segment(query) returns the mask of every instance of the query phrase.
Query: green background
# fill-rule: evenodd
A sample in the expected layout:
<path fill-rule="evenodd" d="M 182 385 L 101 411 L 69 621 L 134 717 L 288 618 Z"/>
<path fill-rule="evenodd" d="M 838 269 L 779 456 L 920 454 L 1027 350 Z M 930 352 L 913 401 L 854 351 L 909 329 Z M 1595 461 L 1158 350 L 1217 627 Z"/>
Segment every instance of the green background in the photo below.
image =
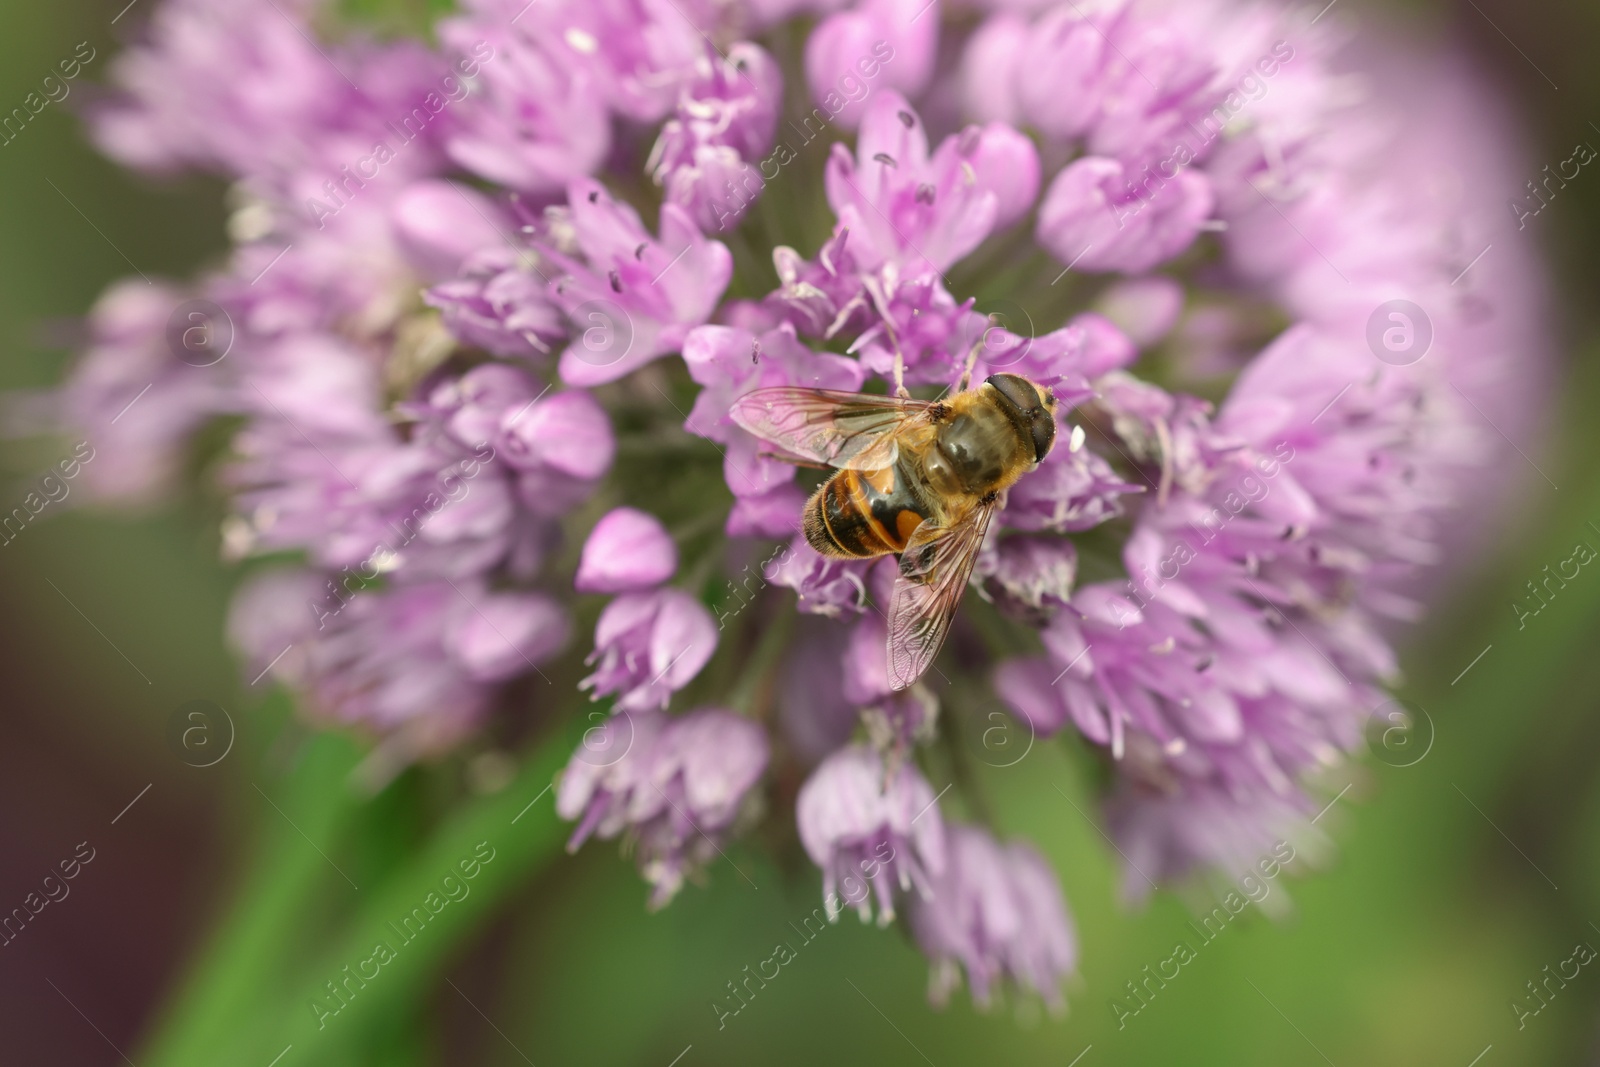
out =
<path fill-rule="evenodd" d="M 606 843 L 523 876 L 514 855 L 559 832 L 546 795 L 511 823 L 550 775 L 541 762 L 479 808 L 500 851 L 475 893 L 504 881 L 502 902 L 452 946 L 446 932 L 413 953 L 417 969 L 380 977 L 351 1001 L 372 1009 L 282 1037 L 278 1015 L 315 1022 L 290 977 L 345 957 L 336 935 L 375 900 L 409 901 L 410 873 L 444 872 L 480 827 L 441 824 L 441 799 L 483 775 L 479 752 L 403 777 L 372 803 L 347 796 L 348 744 L 311 736 L 239 678 L 220 638 L 233 573 L 216 561 L 216 502 L 198 495 L 139 519 L 61 511 L 0 550 L 5 739 L 0 752 L 0 910 L 17 905 L 80 840 L 97 849 L 65 900 L 51 906 L 0 954 L 0 1032 L 5 1062 L 162 1064 L 183 1058 L 156 1037 L 164 1019 L 203 1016 L 240 1051 L 210 1061 L 243 1064 L 294 1063 L 608 1064 L 887 1063 L 1212 1064 L 1578 1064 L 1600 1057 L 1600 968 L 1590 965 L 1520 1030 L 1509 1003 L 1583 941 L 1600 946 L 1600 719 L 1592 714 L 1600 675 L 1600 578 L 1586 571 L 1522 631 L 1509 604 L 1540 568 L 1564 558 L 1600 512 L 1595 233 L 1600 179 L 1585 173 L 1530 228 L 1549 253 L 1558 283 L 1563 383 L 1540 464 L 1560 489 L 1534 481 L 1511 534 L 1474 574 L 1459 576 L 1404 654 L 1405 698 L 1426 710 L 1434 735 L 1425 759 L 1401 769 L 1370 760 L 1328 780 L 1329 794 L 1351 787 L 1321 821 L 1336 843 L 1314 872 L 1304 856 L 1270 886 L 1294 907 L 1275 922 L 1251 910 L 1203 948 L 1188 927 L 1193 901 L 1164 893 L 1136 912 L 1118 905 L 1116 856 L 1062 793 L 1088 811 L 1081 761 L 1043 744 L 1014 767 L 985 773 L 1002 827 L 1035 840 L 1060 873 L 1080 931 L 1081 966 L 1066 1019 L 973 1010 L 962 992 L 943 1013 L 926 1005 L 926 962 L 901 934 L 845 920 L 818 936 L 722 1030 L 712 1006 L 806 916 L 818 901 L 817 874 L 744 844 L 661 914 L 646 914 L 642 883 Z M 73 324 L 109 281 L 130 271 L 184 278 L 222 252 L 222 185 L 198 179 L 157 187 L 122 172 L 89 150 L 73 117 L 146 0 L 111 28 L 121 4 L 10 2 L 0 9 L 0 105 L 7 109 L 86 37 L 100 50 L 65 106 L 53 104 L 0 157 L 0 387 L 39 386 L 58 380 Z M 1517 104 L 1537 162 L 1560 160 L 1600 106 L 1600 70 L 1592 61 L 1600 12 L 1583 0 L 1535 5 L 1470 0 L 1412 11 L 1426 31 L 1458 37 Z M 235 749 L 214 768 L 184 766 L 164 738 L 175 707 L 197 697 L 225 705 L 239 731 Z M 1120 1030 L 1108 1002 L 1184 939 L 1199 955 Z M 234 899 L 243 898 L 261 925 L 229 925 L 233 959 L 183 986 Z M 5 450 L 8 494 L 57 458 L 53 444 Z M 1342 0 L 1341 16 L 1368 19 L 1367 8 Z"/>

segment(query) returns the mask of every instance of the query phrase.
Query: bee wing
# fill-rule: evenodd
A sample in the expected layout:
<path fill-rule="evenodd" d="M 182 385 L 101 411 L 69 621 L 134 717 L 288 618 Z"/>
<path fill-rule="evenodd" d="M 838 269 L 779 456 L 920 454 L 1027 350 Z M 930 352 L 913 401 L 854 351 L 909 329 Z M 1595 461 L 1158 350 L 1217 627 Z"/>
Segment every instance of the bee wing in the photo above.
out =
<path fill-rule="evenodd" d="M 900 573 L 893 586 L 889 619 L 888 664 L 892 687 L 898 691 L 908 687 L 927 670 L 943 645 L 956 608 L 963 595 L 997 504 L 979 503 L 946 527 L 924 521 L 912 534 L 901 557 Z"/>
<path fill-rule="evenodd" d="M 898 456 L 896 433 L 914 419 L 926 418 L 927 401 L 800 387 L 759 388 L 736 399 L 729 413 L 738 425 L 796 458 L 842 469 L 878 470 L 893 466 Z"/>

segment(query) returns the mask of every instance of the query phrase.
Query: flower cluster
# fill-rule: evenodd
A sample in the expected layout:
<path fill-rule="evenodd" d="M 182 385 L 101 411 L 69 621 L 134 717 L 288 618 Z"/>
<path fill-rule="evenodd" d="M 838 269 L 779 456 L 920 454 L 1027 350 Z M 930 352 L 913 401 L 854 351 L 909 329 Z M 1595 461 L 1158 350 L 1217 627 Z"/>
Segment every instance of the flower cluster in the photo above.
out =
<path fill-rule="evenodd" d="M 541 668 L 561 663 L 583 610 L 599 612 L 581 685 L 610 717 L 562 774 L 557 805 L 576 833 L 629 841 L 659 907 L 759 814 L 767 770 L 790 782 L 799 840 L 833 902 L 841 880 L 870 861 L 872 891 L 846 897 L 863 918 L 906 919 L 933 964 L 936 1000 L 964 978 L 981 1003 L 1007 985 L 1057 1007 L 1077 949 L 1061 886 L 1038 851 L 950 817 L 928 744 L 962 728 L 956 694 L 988 683 L 1038 738 L 1071 728 L 1114 768 L 1103 808 L 1136 896 L 1156 880 L 1246 868 L 1279 837 L 1310 834 L 1311 775 L 1357 753 L 1395 664 L 1392 628 L 1419 613 L 1423 567 L 1463 548 L 1443 519 L 1506 488 L 1481 426 L 1525 427 L 1539 390 L 1538 274 L 1485 196 L 1506 155 L 1457 67 L 1433 56 L 1391 57 L 1278 5 L 1247 0 L 980 3 L 977 22 L 916 0 L 469 0 L 436 28 L 437 46 L 318 34 L 334 16 L 311 0 L 165 1 L 115 69 L 116 93 L 90 117 L 105 151 L 149 172 L 205 167 L 235 181 L 229 261 L 187 288 L 114 287 L 91 315 L 92 343 L 55 412 L 100 448 L 92 486 L 103 499 L 149 499 L 184 471 L 195 430 L 220 419 L 231 435 L 207 468 L 230 496 L 221 549 L 232 560 L 271 556 L 238 591 L 230 627 L 253 676 L 271 671 L 317 716 L 366 729 L 409 759 L 456 743 L 514 694 L 552 712 L 569 700 Z M 950 651 L 923 682 L 896 694 L 887 680 L 884 616 L 897 563 L 822 557 L 799 532 L 808 481 L 728 415 L 737 397 L 769 385 L 938 394 L 968 369 L 1024 375 L 1055 391 L 1061 443 L 1009 493 L 981 551 Z M 733 628 L 714 591 L 765 548 L 779 542 Z M 1371 343 L 1373 317 L 1395 300 L 1422 314 L 1411 351 Z"/>
<path fill-rule="evenodd" d="M 650 903 L 657 907 L 666 904 L 681 886 L 687 873 L 700 869 L 716 854 L 718 840 L 733 828 L 747 794 L 764 773 L 768 758 L 768 738 L 758 725 L 728 710 L 705 709 L 670 718 L 659 714 L 628 715 L 622 727 L 607 726 L 597 743 L 582 746 L 562 779 L 556 803 L 561 816 L 580 821 L 568 847 L 574 850 L 593 833 L 609 838 L 627 831 L 638 853 L 641 868 L 654 887 Z"/>

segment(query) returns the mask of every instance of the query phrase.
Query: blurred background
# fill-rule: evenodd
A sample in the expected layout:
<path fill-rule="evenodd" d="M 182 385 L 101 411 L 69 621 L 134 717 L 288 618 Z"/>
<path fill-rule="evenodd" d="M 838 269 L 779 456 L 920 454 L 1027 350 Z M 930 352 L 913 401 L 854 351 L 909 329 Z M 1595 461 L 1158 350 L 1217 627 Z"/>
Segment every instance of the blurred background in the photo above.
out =
<path fill-rule="evenodd" d="M 1600 1062 L 1600 965 L 1534 999 L 1528 988 L 1600 938 L 1600 577 L 1584 575 L 1520 630 L 1512 602 L 1581 540 L 1600 548 L 1600 369 L 1600 177 L 1585 169 L 1523 233 L 1545 249 L 1558 285 L 1563 384 L 1542 441 L 1520 441 L 1558 490 L 1532 472 L 1511 532 L 1473 572 L 1455 576 L 1432 620 L 1406 643 L 1403 699 L 1420 713 L 1408 748 L 1342 771 L 1320 824 L 1338 844 L 1314 872 L 1306 856 L 1268 885 L 1291 908 L 1276 922 L 1252 910 L 1208 944 L 1189 931 L 1193 901 L 1163 893 L 1137 912 L 1119 905 L 1115 853 L 1051 785 L 1081 780 L 1085 764 L 1052 745 L 987 776 L 1005 829 L 1032 837 L 1060 872 L 1080 930 L 1081 970 L 1065 1020 L 974 1011 L 963 994 L 943 1013 L 927 1007 L 925 960 L 902 936 L 847 920 L 822 932 L 737 1016 L 722 1021 L 714 1007 L 816 905 L 817 873 L 777 868 L 761 848 L 743 844 L 698 887 L 653 916 L 634 870 L 604 844 L 560 860 L 523 884 L 436 974 L 336 1046 L 337 1063 L 564 1064 L 920 1063 L 1183 1064 L 1583 1064 Z M 136 1064 L 226 909 L 263 862 L 326 862 L 360 878 L 399 861 L 434 817 L 439 783 L 494 784 L 495 764 L 481 754 L 400 778 L 381 798 L 383 839 L 352 822 L 319 829 L 319 811 L 283 811 L 269 798 L 275 782 L 318 758 L 345 769 L 356 754 L 341 740 L 314 742 L 276 701 L 241 679 L 220 638 L 232 573 L 216 559 L 216 504 L 199 496 L 141 518 L 95 516 L 58 504 L 1 549 L 0 916 L 39 899 L 45 877 L 76 857 L 78 875 L 0 950 L 0 1059 L 7 1063 Z M 82 315 L 107 283 L 126 274 L 188 276 L 224 250 L 223 186 L 198 179 L 157 187 L 121 171 L 88 149 L 71 110 L 90 99 L 120 36 L 146 14 L 124 0 L 0 6 L 0 110 L 7 110 L 85 40 L 96 52 L 71 90 L 0 151 L 0 389 L 57 381 Z M 1584 141 L 1600 147 L 1600 8 L 1587 0 L 1466 0 L 1388 7 L 1338 0 L 1327 18 L 1395 21 L 1460 43 L 1521 117 L 1532 177 Z M 213 765 L 198 767 L 171 738 L 179 707 L 198 699 L 224 708 Z M 1184 940 L 1198 955 L 1130 1017 L 1111 1007 Z M 8 446 L 2 459 L 7 501 L 59 458 L 54 446 Z M 347 887 L 335 878 L 304 909 L 297 943 L 269 947 L 288 956 L 310 949 Z"/>

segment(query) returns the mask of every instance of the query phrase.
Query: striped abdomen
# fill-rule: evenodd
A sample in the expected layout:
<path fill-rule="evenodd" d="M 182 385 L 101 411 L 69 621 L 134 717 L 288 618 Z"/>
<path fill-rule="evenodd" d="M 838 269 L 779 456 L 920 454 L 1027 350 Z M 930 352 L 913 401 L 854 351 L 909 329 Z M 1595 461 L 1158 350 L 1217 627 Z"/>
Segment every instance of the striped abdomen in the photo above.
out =
<path fill-rule="evenodd" d="M 925 505 L 909 488 L 902 464 L 879 471 L 838 470 L 811 497 L 804 512 L 803 526 L 809 545 L 824 555 L 864 558 L 902 552 L 913 531 L 929 516 Z"/>

